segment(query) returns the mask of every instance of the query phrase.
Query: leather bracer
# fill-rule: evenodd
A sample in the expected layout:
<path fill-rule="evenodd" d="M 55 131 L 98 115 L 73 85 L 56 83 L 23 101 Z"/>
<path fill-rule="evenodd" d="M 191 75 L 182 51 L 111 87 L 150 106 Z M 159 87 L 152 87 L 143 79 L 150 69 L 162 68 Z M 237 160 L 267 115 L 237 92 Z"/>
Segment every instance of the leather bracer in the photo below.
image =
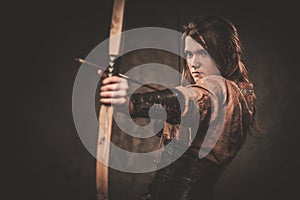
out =
<path fill-rule="evenodd" d="M 183 97 L 182 93 L 175 89 L 172 90 L 166 89 L 161 91 L 155 92 L 151 92 L 140 94 L 133 94 L 130 99 L 133 105 L 133 109 L 130 113 L 132 117 L 143 117 L 150 118 L 149 113 L 150 108 L 152 107 L 151 112 L 151 117 L 161 119 L 164 114 L 164 108 L 167 115 L 167 122 L 172 124 L 176 124 L 180 123 L 181 113 L 180 102 L 183 102 Z"/>

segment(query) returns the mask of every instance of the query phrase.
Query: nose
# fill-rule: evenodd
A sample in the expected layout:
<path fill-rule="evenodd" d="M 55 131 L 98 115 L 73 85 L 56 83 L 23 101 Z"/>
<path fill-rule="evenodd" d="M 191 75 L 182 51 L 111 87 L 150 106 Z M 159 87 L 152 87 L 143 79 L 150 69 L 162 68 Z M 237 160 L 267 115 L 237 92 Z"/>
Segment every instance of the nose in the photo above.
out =
<path fill-rule="evenodd" d="M 194 69 L 196 69 L 200 68 L 200 64 L 194 64 L 196 65 L 192 65 L 190 66 Z"/>
<path fill-rule="evenodd" d="M 200 68 L 201 64 L 199 57 L 195 56 L 193 56 L 189 61 L 190 66 L 195 69 L 196 69 Z"/>

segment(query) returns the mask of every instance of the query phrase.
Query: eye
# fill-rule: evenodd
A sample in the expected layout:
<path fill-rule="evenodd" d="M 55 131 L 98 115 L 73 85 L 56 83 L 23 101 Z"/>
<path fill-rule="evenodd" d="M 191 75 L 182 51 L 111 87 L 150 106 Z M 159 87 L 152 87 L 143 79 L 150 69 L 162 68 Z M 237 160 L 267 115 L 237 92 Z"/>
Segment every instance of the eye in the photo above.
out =
<path fill-rule="evenodd" d="M 191 52 L 187 51 L 185 53 L 186 58 L 190 58 L 194 56 L 193 55 Z"/>
<path fill-rule="evenodd" d="M 202 56 L 208 56 L 208 52 L 204 49 L 201 50 L 197 53 Z"/>

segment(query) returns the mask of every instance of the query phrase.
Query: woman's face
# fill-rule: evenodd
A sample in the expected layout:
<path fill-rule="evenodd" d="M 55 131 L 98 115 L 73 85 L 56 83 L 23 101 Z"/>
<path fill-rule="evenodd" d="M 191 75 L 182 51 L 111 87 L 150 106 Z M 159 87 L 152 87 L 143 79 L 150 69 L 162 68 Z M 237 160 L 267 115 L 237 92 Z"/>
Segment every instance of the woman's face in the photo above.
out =
<path fill-rule="evenodd" d="M 185 39 L 185 46 L 184 50 L 186 57 L 187 64 L 191 73 L 192 77 L 193 77 L 195 82 L 199 81 L 199 80 L 205 76 L 212 75 L 220 75 L 220 72 L 217 67 L 215 62 L 214 61 L 208 53 L 202 46 L 202 45 L 197 42 L 189 36 L 188 35 Z"/>

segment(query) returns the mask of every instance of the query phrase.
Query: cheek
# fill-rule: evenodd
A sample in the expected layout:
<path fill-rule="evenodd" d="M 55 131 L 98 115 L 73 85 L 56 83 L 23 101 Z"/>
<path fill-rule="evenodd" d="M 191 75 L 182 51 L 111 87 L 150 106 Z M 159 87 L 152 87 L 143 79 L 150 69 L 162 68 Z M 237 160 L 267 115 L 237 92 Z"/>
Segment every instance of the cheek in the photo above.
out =
<path fill-rule="evenodd" d="M 213 65 L 212 66 L 211 70 L 212 74 L 216 75 L 220 75 L 220 73 L 216 65 L 215 64 Z"/>
<path fill-rule="evenodd" d="M 220 74 L 215 62 L 213 60 L 209 60 L 206 64 L 207 64 L 206 67 L 207 65 L 206 70 L 207 74 L 214 75 L 218 75 Z"/>
<path fill-rule="evenodd" d="M 191 60 L 191 59 L 186 58 L 186 62 L 188 66 L 190 66 Z"/>

